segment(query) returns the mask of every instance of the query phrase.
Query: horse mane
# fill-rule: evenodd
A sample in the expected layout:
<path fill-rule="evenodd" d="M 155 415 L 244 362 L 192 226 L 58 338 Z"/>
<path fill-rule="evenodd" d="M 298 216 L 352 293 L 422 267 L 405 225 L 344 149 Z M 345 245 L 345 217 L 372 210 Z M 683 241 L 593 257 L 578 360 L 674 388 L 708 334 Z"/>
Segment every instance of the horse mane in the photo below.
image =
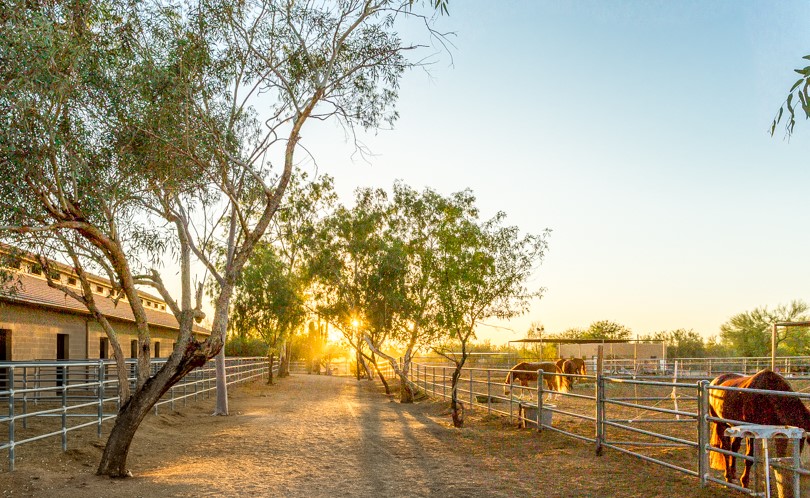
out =
<path fill-rule="evenodd" d="M 806 431 L 810 432 L 810 412 L 804 403 L 800 398 L 792 396 L 785 396 L 763 395 L 773 398 L 773 408 L 775 412 L 778 425 L 790 425 L 802 428 Z M 766 389 L 778 391 L 794 392 L 790 384 L 782 377 L 778 374 L 768 369 L 759 372 L 751 378 L 749 383 L 751 388 L 760 389 Z"/>

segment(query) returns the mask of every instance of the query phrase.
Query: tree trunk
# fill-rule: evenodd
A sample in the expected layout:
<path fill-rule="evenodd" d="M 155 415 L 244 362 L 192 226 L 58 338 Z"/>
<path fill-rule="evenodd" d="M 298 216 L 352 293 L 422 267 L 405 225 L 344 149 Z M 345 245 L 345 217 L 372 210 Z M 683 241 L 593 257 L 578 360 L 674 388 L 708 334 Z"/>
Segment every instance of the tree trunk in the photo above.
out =
<path fill-rule="evenodd" d="M 120 409 L 102 455 L 97 474 L 112 477 L 127 477 L 131 475 L 126 466 L 129 449 L 133 438 L 141 422 L 161 396 L 188 373 L 195 368 L 204 365 L 207 360 L 205 355 L 200 351 L 199 344 L 189 345 L 183 356 L 179 361 L 170 358 L 164 366 L 155 376 L 148 379 L 130 398 Z"/>
<path fill-rule="evenodd" d="M 270 353 L 269 358 L 269 371 L 267 384 L 271 386 L 274 382 L 273 371 L 275 355 L 274 353 Z"/>
<path fill-rule="evenodd" d="M 376 362 L 372 359 L 370 362 L 384 386 L 386 396 L 391 394 L 389 385 Z"/>
<path fill-rule="evenodd" d="M 220 340 L 223 346 L 217 355 L 215 361 L 216 383 L 216 406 L 213 415 L 225 416 L 229 415 L 227 383 L 225 364 L 225 345 L 228 322 L 228 318 L 229 304 L 233 289 L 232 285 L 224 284 L 220 290 L 220 294 L 217 299 L 215 308 L 211 334 L 218 334 Z"/>
<path fill-rule="evenodd" d="M 463 363 L 458 362 L 452 376 L 451 401 L 451 406 L 452 418 L 454 427 L 459 428 L 463 427 L 464 421 L 464 406 L 458 399 L 458 381 L 461 375 L 461 371 Z"/>
<path fill-rule="evenodd" d="M 373 381 L 373 374 L 366 361 L 364 355 L 363 356 L 361 352 L 360 356 L 360 360 L 364 373 L 363 377 L 369 380 L 369 381 Z"/>
<path fill-rule="evenodd" d="M 369 347 L 375 354 L 384 358 L 388 361 L 395 373 L 399 376 L 400 382 L 400 403 L 414 403 L 414 395 L 408 375 L 413 345 L 409 345 L 406 351 L 403 363 L 403 367 L 401 370 L 396 359 L 380 351 L 374 344 L 368 336 L 363 336 L 363 339 Z M 387 388 L 385 394 L 390 394 Z"/>
<path fill-rule="evenodd" d="M 290 364 L 289 355 L 289 341 L 285 341 L 285 343 L 282 349 L 282 354 L 279 359 L 279 370 L 278 377 L 281 378 L 286 377 L 290 375 L 289 370 L 289 362 Z"/>
<path fill-rule="evenodd" d="M 217 355 L 215 359 L 216 394 L 216 405 L 213 415 L 222 416 L 227 416 L 229 413 L 228 399 L 227 384 L 225 364 L 225 348 L 223 347 Z"/>

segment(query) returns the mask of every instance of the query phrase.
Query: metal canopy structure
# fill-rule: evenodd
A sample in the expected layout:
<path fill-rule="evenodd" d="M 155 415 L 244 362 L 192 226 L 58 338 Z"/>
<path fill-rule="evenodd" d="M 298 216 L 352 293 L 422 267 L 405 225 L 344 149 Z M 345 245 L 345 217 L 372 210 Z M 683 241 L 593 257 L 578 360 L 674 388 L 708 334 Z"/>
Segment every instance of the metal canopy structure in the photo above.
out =
<path fill-rule="evenodd" d="M 635 361 L 639 353 L 638 348 L 645 344 L 650 345 L 655 344 L 661 346 L 660 358 L 666 359 L 666 341 L 661 339 L 615 339 L 599 338 L 585 339 L 563 338 L 525 338 L 523 339 L 508 341 L 509 344 L 515 343 L 524 344 L 538 344 L 542 347 L 544 343 L 556 345 L 558 358 L 563 356 L 562 345 L 581 345 L 576 356 L 580 356 L 584 354 L 582 350 L 582 345 L 587 345 L 591 347 L 598 345 L 608 345 L 612 355 L 613 349 L 612 344 L 637 344 L 633 348 L 632 353 L 632 357 Z M 570 350 L 567 354 L 571 355 Z M 651 358 L 658 357 L 657 355 Z"/>
<path fill-rule="evenodd" d="M 540 343 L 563 344 L 591 344 L 614 343 L 630 343 L 634 342 L 645 343 L 661 343 L 665 340 L 655 339 L 576 339 L 554 338 L 540 338 L 538 339 L 529 338 L 524 339 L 508 341 L 510 343 Z"/>

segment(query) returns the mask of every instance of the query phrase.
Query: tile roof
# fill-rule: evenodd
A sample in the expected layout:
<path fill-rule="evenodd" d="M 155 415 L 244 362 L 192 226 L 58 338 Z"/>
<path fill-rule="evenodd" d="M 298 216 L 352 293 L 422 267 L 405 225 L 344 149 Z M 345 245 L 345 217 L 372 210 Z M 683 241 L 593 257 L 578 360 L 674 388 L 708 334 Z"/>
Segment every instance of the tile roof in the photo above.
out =
<path fill-rule="evenodd" d="M 84 305 L 71 297 L 56 289 L 49 287 L 45 279 L 18 272 L 19 282 L 15 292 L 8 291 L 13 284 L 7 285 L 0 293 L 0 300 L 47 307 L 61 311 L 88 315 L 90 314 Z M 94 295 L 96 304 L 101 312 L 107 317 L 135 323 L 133 314 L 127 301 L 119 301 L 117 307 L 110 297 Z M 180 326 L 172 313 L 160 311 L 144 307 L 148 322 L 151 325 L 178 330 Z M 211 334 L 207 329 L 194 325 L 194 333 Z"/>

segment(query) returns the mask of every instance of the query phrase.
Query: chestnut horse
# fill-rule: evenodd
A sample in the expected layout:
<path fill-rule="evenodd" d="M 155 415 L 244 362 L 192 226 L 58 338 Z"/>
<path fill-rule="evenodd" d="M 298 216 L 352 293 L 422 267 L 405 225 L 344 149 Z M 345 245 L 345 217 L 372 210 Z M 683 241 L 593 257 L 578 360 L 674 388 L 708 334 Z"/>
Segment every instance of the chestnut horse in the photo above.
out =
<path fill-rule="evenodd" d="M 559 371 L 566 374 L 587 375 L 586 365 L 584 360 L 580 358 L 572 358 L 568 359 L 560 358 L 555 363 Z M 575 378 L 562 376 L 558 380 L 562 392 L 567 392 L 571 390 Z"/>
<path fill-rule="evenodd" d="M 538 379 L 538 369 L 550 373 L 558 373 L 560 372 L 555 363 L 549 362 L 521 362 L 511 368 L 505 380 L 504 394 L 509 395 L 512 382 L 519 381 L 522 386 L 527 387 L 530 381 L 536 382 Z M 557 387 L 557 382 L 558 376 L 554 375 L 543 375 L 549 390 L 555 391 Z"/>
<path fill-rule="evenodd" d="M 709 412 L 710 416 L 752 424 L 797 426 L 810 432 L 810 413 L 800 398 L 787 396 L 715 389 L 709 389 Z M 791 386 L 779 375 L 766 368 L 752 376 L 746 376 L 732 373 L 724 374 L 714 379 L 710 385 L 719 386 L 789 392 L 793 392 Z M 742 438 L 733 438 L 725 436 L 725 429 L 735 424 L 711 421 L 710 426 L 710 442 L 712 446 L 738 453 Z M 731 482 L 736 477 L 734 457 L 716 452 L 710 452 L 711 467 L 724 471 L 724 476 L 727 482 Z M 748 487 L 752 462 L 746 459 L 744 470 L 739 481 L 743 487 Z M 785 454 L 787 442 L 784 438 L 775 438 L 777 454 L 781 456 Z M 752 438 L 748 438 L 746 456 L 753 456 Z"/>

